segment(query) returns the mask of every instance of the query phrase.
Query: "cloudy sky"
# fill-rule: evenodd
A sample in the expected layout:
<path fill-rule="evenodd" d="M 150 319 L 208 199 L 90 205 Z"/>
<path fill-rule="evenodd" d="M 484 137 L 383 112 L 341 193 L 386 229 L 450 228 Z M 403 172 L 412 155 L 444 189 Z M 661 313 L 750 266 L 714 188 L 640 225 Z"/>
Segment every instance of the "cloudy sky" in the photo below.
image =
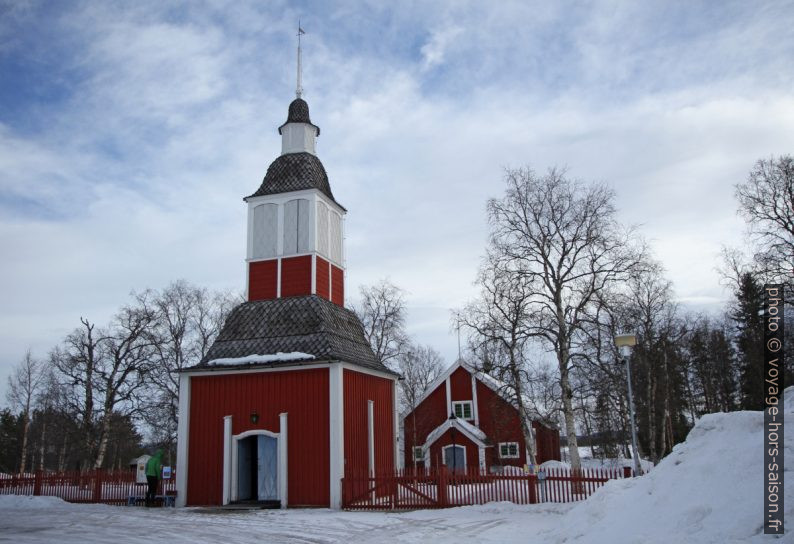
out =
<path fill-rule="evenodd" d="M 502 192 L 504 168 L 528 165 L 539 171 L 565 165 L 572 177 L 607 182 L 615 189 L 622 221 L 639 224 L 685 305 L 717 310 L 727 297 L 714 270 L 721 245 L 741 245 L 744 226 L 736 215 L 733 191 L 757 159 L 794 151 L 794 3 L 790 2 L 320 2 L 34 2 L 0 0 L 0 393 L 4 392 L 7 373 L 29 347 L 41 357 L 85 316 L 102 324 L 136 290 L 163 287 L 179 277 L 213 289 L 244 289 L 245 208 L 241 198 L 254 191 L 281 147 L 277 129 L 295 92 L 295 23 L 304 26 L 304 88 L 313 121 L 323 129 L 317 145 L 337 199 L 347 207 L 348 294 L 385 276 L 408 292 L 409 328 L 418 340 L 434 345 L 450 362 L 457 352 L 448 313 L 476 294 L 472 284 L 486 240 L 485 200 Z"/>

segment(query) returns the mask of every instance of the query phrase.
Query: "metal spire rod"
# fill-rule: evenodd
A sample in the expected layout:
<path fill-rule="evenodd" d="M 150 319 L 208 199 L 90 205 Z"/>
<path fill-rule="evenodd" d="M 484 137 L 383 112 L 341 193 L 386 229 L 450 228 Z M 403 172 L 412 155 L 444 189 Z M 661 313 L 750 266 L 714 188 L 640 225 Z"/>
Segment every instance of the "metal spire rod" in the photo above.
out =
<path fill-rule="evenodd" d="M 461 350 L 460 331 L 460 327 L 458 324 L 457 328 L 457 332 L 458 352 L 458 360 L 461 360 Z"/>
<path fill-rule="evenodd" d="M 297 38 L 298 36 L 297 63 L 297 77 L 296 94 L 297 98 L 301 98 L 302 92 L 302 81 L 301 46 L 301 36 L 304 32 L 301 27 L 299 19 Z"/>

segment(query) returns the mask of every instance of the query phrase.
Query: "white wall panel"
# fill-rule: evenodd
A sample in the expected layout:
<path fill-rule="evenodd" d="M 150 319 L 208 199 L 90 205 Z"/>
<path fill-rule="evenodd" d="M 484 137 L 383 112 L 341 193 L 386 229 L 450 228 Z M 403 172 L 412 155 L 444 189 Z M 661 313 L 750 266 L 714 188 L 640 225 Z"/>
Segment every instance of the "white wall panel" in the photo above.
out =
<path fill-rule="evenodd" d="M 304 253 L 310 251 L 310 226 L 309 201 L 305 199 L 299 199 L 298 204 L 297 241 L 297 249 L 298 253 Z"/>
<path fill-rule="evenodd" d="M 298 238 L 297 234 L 298 224 L 298 200 L 291 200 L 286 203 L 284 207 L 283 252 L 284 255 L 291 255 L 297 253 L 298 247 Z"/>
<path fill-rule="evenodd" d="M 278 212 L 277 205 L 273 204 L 264 204 L 254 207 L 254 221 L 253 250 L 252 257 L 256 259 L 273 257 L 276 255 L 277 241 L 277 218 Z"/>
<path fill-rule="evenodd" d="M 329 214 L 328 207 L 322 202 L 317 202 L 317 249 L 319 253 L 325 256 L 329 256 L 329 240 L 328 236 L 329 224 Z"/>

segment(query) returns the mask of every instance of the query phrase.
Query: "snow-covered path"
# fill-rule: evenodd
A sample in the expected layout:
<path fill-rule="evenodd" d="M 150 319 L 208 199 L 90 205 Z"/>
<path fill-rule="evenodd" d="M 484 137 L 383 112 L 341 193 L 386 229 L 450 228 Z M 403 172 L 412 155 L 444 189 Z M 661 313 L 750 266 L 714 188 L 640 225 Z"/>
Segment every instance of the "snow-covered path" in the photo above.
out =
<path fill-rule="evenodd" d="M 269 510 L 224 512 L 207 509 L 152 509 L 91 505 L 72 505 L 50 497 L 0 497 L 0 542 L 78 544 L 111 543 L 115 544 L 188 543 L 258 543 L 402 543 L 519 542 L 530 543 L 544 541 L 537 534 L 551 530 L 573 505 L 547 505 L 519 506 L 506 503 L 433 511 L 429 510 L 406 513 L 338 512 L 325 509 L 307 510 Z"/>

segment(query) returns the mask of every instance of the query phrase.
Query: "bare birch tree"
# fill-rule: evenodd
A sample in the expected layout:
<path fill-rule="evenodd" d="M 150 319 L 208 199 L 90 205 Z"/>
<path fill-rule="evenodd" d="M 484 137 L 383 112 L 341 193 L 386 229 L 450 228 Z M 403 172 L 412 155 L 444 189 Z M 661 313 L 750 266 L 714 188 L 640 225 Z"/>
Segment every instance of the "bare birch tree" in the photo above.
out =
<path fill-rule="evenodd" d="M 426 391 L 429 386 L 444 370 L 444 362 L 441 356 L 436 350 L 429 346 L 409 344 L 397 358 L 399 372 L 403 379 L 399 381 L 400 395 L 400 413 L 411 412 L 412 421 L 411 430 L 411 436 L 403 436 L 403 445 L 409 447 L 417 446 L 417 415 L 415 410 L 418 400 Z"/>
<path fill-rule="evenodd" d="M 794 159 L 790 154 L 781 157 L 757 161 L 745 182 L 736 186 L 736 196 L 739 203 L 739 212 L 748 223 L 750 237 L 755 246 L 755 260 L 763 272 L 773 281 L 781 281 L 790 285 L 794 276 Z"/>
<path fill-rule="evenodd" d="M 456 326 L 468 331 L 472 352 L 483 356 L 476 364 L 477 369 L 498 378 L 504 385 L 502 394 L 508 397 L 518 409 L 529 463 L 536 464 L 537 449 L 532 428 L 533 416 L 538 413 L 530 406 L 531 398 L 527 393 L 528 384 L 532 382 L 532 369 L 525 355 L 526 344 L 533 334 L 530 322 L 530 307 L 534 294 L 527 277 L 510 268 L 511 261 L 500 261 L 499 256 L 489 253 L 478 275 L 478 284 L 481 290 L 480 297 L 455 315 Z"/>
<path fill-rule="evenodd" d="M 88 469 L 92 463 L 96 445 L 95 424 L 96 409 L 94 397 L 95 370 L 101 357 L 101 334 L 96 328 L 96 324 L 81 316 L 81 325 L 65 338 L 62 344 L 54 349 L 50 356 L 51 364 L 58 371 L 63 387 L 66 410 L 75 416 L 79 426 L 81 438 L 78 447 L 81 460 L 80 465 L 82 469 Z"/>
<path fill-rule="evenodd" d="M 617 220 L 613 192 L 603 184 L 588 185 L 568 179 L 563 171 L 552 169 L 542 177 L 525 168 L 506 171 L 507 190 L 502 198 L 488 200 L 488 213 L 491 229 L 491 248 L 497 258 L 510 263 L 510 269 L 526 280 L 532 293 L 527 305 L 532 324 L 531 334 L 545 342 L 554 352 L 558 364 L 562 407 L 572 466 L 575 470 L 581 467 L 577 446 L 572 387 L 570 376 L 572 364 L 572 342 L 583 326 L 587 310 L 599 292 L 614 283 L 625 281 L 641 262 L 643 249 L 632 230 L 623 228 Z"/>
<path fill-rule="evenodd" d="M 94 462 L 94 468 L 101 468 L 104 461 L 114 415 L 133 417 L 139 416 L 142 408 L 142 400 L 144 400 L 157 339 L 152 330 L 155 314 L 146 306 L 126 306 L 114 318 L 109 330 L 103 339 L 103 355 L 95 369 L 95 387 L 101 401 L 99 420 L 97 453 Z"/>
<path fill-rule="evenodd" d="M 24 474 L 27 469 L 27 459 L 32 410 L 45 380 L 44 366 L 42 362 L 33 358 L 29 349 L 22 360 L 9 377 L 8 382 L 7 400 L 13 409 L 21 412 L 22 422 L 22 440 L 19 464 L 19 472 Z"/>
<path fill-rule="evenodd" d="M 393 369 L 397 369 L 397 359 L 404 350 L 407 343 L 407 336 L 405 332 L 405 308 L 404 291 L 387 280 L 383 280 L 379 283 L 371 286 L 361 286 L 360 291 L 360 302 L 352 308 L 361 321 L 366 336 L 378 360 Z"/>
<path fill-rule="evenodd" d="M 183 280 L 178 280 L 161 291 L 149 290 L 136 296 L 138 305 L 149 309 L 154 315 L 151 332 L 155 337 L 153 363 L 148 379 L 152 385 L 151 399 L 142 416 L 152 430 L 152 440 L 169 448 L 175 443 L 178 417 L 179 374 L 181 370 L 199 363 L 209 349 L 234 305 L 242 301 L 241 296 L 227 292 L 212 292 L 205 288 L 194 286 Z"/>

